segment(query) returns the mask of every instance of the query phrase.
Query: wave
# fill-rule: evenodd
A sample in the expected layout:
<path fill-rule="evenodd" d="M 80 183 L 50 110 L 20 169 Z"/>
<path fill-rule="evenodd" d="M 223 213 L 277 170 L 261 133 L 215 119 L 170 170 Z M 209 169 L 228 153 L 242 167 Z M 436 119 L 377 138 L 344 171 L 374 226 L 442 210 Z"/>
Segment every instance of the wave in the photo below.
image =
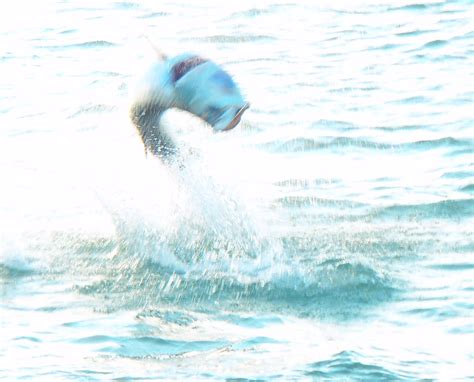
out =
<path fill-rule="evenodd" d="M 347 137 L 327 137 L 309 138 L 300 137 L 284 140 L 261 143 L 257 147 L 266 151 L 273 152 L 286 152 L 291 153 L 343 148 L 352 147 L 367 149 L 382 150 L 390 149 L 395 150 L 430 149 L 443 147 L 466 148 L 471 151 L 474 144 L 474 140 L 470 139 L 459 139 L 451 137 L 445 137 L 437 139 L 425 140 L 403 143 L 391 143 L 375 142 L 368 139 Z"/>
<path fill-rule="evenodd" d="M 424 34 L 436 32 L 436 30 L 434 29 L 425 29 L 423 30 L 415 30 L 403 32 L 395 33 L 396 36 L 405 37 L 419 36 Z"/>
<path fill-rule="evenodd" d="M 168 359 L 171 357 L 182 357 L 184 353 L 199 352 L 214 350 L 230 346 L 230 342 L 226 341 L 206 341 L 174 340 L 152 336 L 123 337 L 103 335 L 96 335 L 77 339 L 74 342 L 78 344 L 93 344 L 99 346 L 98 352 L 107 353 L 122 357 L 131 358 L 145 358 Z"/>
<path fill-rule="evenodd" d="M 460 191 L 462 191 L 472 194 L 474 194 L 474 184 L 469 184 L 460 188 Z"/>
<path fill-rule="evenodd" d="M 444 1 L 439 1 L 439 2 L 417 3 L 402 5 L 404 6 L 391 7 L 387 10 L 392 11 L 422 11 L 427 10 L 431 8 L 438 8 L 442 6 L 447 3 Z"/>
<path fill-rule="evenodd" d="M 30 254 L 22 244 L 20 239 L 15 240 L 10 237 L 0 237 L 1 241 L 0 242 L 0 279 L 6 280 L 31 275 L 43 269 L 44 267 L 41 263 L 38 258 L 30 256 Z"/>
<path fill-rule="evenodd" d="M 460 219 L 464 218 L 468 219 L 474 217 L 474 199 L 470 198 L 454 200 L 444 200 L 434 203 L 412 204 L 402 204 L 385 207 L 378 209 L 372 215 L 377 218 L 404 219 L 414 219 L 418 220 L 429 219 Z"/>
<path fill-rule="evenodd" d="M 122 309 L 147 311 L 168 306 L 202 310 L 211 309 L 217 304 L 224 310 L 230 311 L 237 310 L 264 312 L 284 313 L 307 317 L 334 318 L 348 320 L 363 316 L 370 312 L 370 308 L 393 299 L 398 290 L 390 279 L 380 274 L 369 266 L 354 263 L 324 264 L 305 273 L 297 269 L 298 263 L 294 262 L 294 267 L 275 264 L 273 267 L 251 277 L 239 277 L 222 269 L 218 271 L 210 264 L 208 269 L 184 274 L 173 272 L 152 262 L 137 263 L 132 261 L 123 263 L 109 277 L 75 288 L 80 294 L 93 295 L 101 301 L 99 309 L 109 312 Z"/>
<path fill-rule="evenodd" d="M 344 351 L 334 355 L 331 359 L 316 362 L 306 367 L 310 370 L 305 373 L 307 376 L 333 380 L 333 379 L 366 380 L 364 381 L 375 380 L 381 381 L 392 380 L 413 380 L 415 376 L 397 372 L 380 365 L 374 364 L 374 360 L 371 360 L 356 352 L 350 351 Z"/>
<path fill-rule="evenodd" d="M 442 176 L 442 178 L 449 179 L 460 179 L 474 177 L 474 171 L 451 171 L 444 173 Z"/>
<path fill-rule="evenodd" d="M 423 45 L 422 48 L 439 48 L 444 46 L 448 44 L 448 41 L 444 40 L 433 40 Z"/>
<path fill-rule="evenodd" d="M 97 277 L 75 287 L 79 293 L 96 297 L 101 301 L 99 310 L 112 311 L 125 308 L 142 310 L 143 314 L 163 306 L 206 309 L 218 304 L 223 310 L 239 309 L 320 317 L 321 319 L 337 317 L 342 320 L 364 315 L 373 307 L 393 299 L 399 290 L 397 278 L 393 276 L 393 270 L 385 270 L 384 261 L 372 258 L 374 251 L 366 246 L 367 242 L 362 238 L 359 246 L 354 242 L 352 247 L 332 246 L 330 238 L 316 234 L 299 245 L 288 236 L 283 241 L 277 237 L 258 237 L 252 229 L 234 237 L 217 237 L 212 226 L 202 226 L 191 235 L 189 228 L 171 233 L 145 225 L 130 227 L 132 223 L 128 221 L 125 228 L 120 228 L 119 240 L 113 250 L 110 242 L 101 243 L 112 252 L 109 256 L 92 257 L 88 262 L 77 263 L 74 267 L 76 273 L 91 273 L 91 266 Z M 380 242 L 376 253 L 388 253 L 395 248 L 385 249 Z M 91 248 L 86 244 L 80 244 L 76 248 Z M 358 255 L 365 247 L 367 255 Z M 186 226 L 192 225 L 188 216 Z M 337 242 L 337 237 L 332 237 L 333 243 Z"/>

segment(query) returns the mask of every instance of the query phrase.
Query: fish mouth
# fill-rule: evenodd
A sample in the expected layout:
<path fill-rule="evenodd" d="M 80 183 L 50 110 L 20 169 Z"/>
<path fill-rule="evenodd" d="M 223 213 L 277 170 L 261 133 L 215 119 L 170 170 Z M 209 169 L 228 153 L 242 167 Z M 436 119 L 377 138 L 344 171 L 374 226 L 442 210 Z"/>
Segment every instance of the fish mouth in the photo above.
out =
<path fill-rule="evenodd" d="M 245 105 L 238 110 L 234 117 L 225 128 L 224 128 L 220 131 L 228 131 L 232 129 L 237 126 L 240 121 L 243 114 L 250 106 L 249 102 L 248 104 L 247 102 Z"/>

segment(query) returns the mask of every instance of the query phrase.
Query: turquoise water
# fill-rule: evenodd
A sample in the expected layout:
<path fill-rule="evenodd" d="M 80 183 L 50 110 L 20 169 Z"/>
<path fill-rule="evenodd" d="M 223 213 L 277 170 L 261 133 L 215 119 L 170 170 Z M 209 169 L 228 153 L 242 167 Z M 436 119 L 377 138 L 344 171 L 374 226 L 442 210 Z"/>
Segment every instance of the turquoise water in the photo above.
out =
<path fill-rule="evenodd" d="M 373 381 L 420 380 L 474 380 L 474 228 L 473 6 L 471 1 L 388 1 L 332 2 L 244 1 L 223 3 L 207 2 L 19 1 L 3 6 L 0 15 L 0 229 L 0 378 L 4 380 L 295 380 Z M 234 76 L 251 105 L 238 128 L 228 133 L 215 135 L 200 121 L 182 113 L 170 112 L 165 121 L 187 153 L 186 169 L 169 168 L 146 156 L 126 113 L 135 80 L 155 57 L 144 35 L 170 55 L 190 50 L 219 62 Z"/>

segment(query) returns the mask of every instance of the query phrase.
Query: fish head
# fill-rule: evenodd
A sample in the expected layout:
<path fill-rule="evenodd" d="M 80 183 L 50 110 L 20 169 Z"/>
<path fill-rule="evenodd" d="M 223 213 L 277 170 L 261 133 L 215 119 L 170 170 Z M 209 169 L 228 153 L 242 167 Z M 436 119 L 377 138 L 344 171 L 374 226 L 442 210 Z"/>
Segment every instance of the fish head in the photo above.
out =
<path fill-rule="evenodd" d="M 230 75 L 214 62 L 203 59 L 198 56 L 191 56 L 175 64 L 172 68 L 172 75 L 174 83 L 177 101 L 181 108 L 199 117 L 208 123 L 217 131 L 225 131 L 234 128 L 240 121 L 243 114 L 249 107 L 249 103 L 245 100 L 236 84 Z"/>

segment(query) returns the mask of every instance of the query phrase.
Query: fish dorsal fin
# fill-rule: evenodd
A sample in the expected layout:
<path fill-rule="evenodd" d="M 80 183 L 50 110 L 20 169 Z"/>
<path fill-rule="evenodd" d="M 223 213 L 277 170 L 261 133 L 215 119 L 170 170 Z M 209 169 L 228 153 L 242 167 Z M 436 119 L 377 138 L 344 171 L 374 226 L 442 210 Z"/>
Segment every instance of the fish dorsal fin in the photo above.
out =
<path fill-rule="evenodd" d="M 148 36 L 144 36 L 157 56 L 160 60 L 165 61 L 168 59 L 168 58 L 169 57 L 156 47 L 156 46 L 151 40 Z"/>

